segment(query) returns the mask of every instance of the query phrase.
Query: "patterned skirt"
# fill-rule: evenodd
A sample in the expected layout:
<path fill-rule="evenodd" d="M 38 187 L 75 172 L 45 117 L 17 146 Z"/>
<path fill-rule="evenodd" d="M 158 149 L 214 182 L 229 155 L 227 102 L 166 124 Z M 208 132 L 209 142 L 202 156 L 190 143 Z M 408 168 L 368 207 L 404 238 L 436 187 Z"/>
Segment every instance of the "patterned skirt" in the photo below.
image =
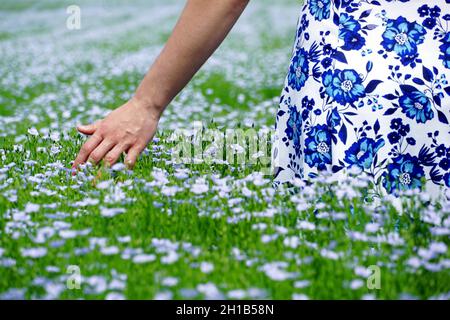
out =
<path fill-rule="evenodd" d="M 293 52 L 278 111 L 273 156 L 276 183 L 288 182 L 295 178 L 315 177 L 323 170 L 339 174 L 353 167 L 364 172 L 386 193 L 395 193 L 411 189 L 443 190 L 450 185 L 450 67 L 450 0 L 305 0 L 301 10 Z"/>

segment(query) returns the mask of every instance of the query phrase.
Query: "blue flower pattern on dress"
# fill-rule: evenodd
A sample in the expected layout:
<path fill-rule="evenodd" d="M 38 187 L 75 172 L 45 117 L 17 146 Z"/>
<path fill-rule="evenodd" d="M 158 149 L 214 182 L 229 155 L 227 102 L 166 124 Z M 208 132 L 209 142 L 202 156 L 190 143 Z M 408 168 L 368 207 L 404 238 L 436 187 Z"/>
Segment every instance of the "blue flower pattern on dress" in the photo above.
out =
<path fill-rule="evenodd" d="M 317 125 L 312 128 L 308 131 L 306 140 L 305 141 L 305 161 L 308 165 L 312 167 L 316 167 L 320 170 L 326 169 L 326 164 L 331 164 L 331 136 L 327 125 Z"/>
<path fill-rule="evenodd" d="M 434 115 L 432 108 L 432 104 L 429 98 L 423 93 L 417 90 L 415 90 L 400 97 L 399 102 L 403 112 L 410 118 L 415 120 L 420 123 L 424 123 L 428 120 L 433 119 Z"/>
<path fill-rule="evenodd" d="M 326 94 L 335 100 L 338 104 L 345 105 L 348 103 L 352 103 L 356 101 L 365 95 L 365 89 L 362 84 L 362 80 L 356 71 L 347 69 L 343 70 L 337 69 L 333 71 L 329 70 L 323 74 L 323 84 L 326 89 Z"/>
<path fill-rule="evenodd" d="M 339 17 L 338 26 L 339 24 L 339 38 L 344 41 L 344 45 L 342 47 L 343 50 L 358 50 L 362 48 L 365 44 L 366 40 L 359 32 L 361 30 L 361 26 L 359 22 L 352 16 L 346 13 L 342 13 Z"/>
<path fill-rule="evenodd" d="M 331 0 L 311 0 L 309 5 L 309 9 L 310 13 L 314 16 L 316 20 L 320 21 L 329 18 L 330 14 L 330 10 Z"/>
<path fill-rule="evenodd" d="M 306 51 L 302 48 L 297 51 L 297 52 L 292 60 L 288 77 L 289 86 L 297 91 L 301 89 L 304 85 L 308 77 L 309 65 Z"/>
<path fill-rule="evenodd" d="M 403 65 L 407 65 L 413 63 L 418 57 L 418 46 L 423 43 L 426 32 L 425 28 L 421 25 L 415 22 L 410 22 L 401 16 L 396 19 L 388 19 L 385 31 L 382 36 L 383 38 L 381 44 L 386 51 L 394 51 L 400 58 Z"/>
<path fill-rule="evenodd" d="M 313 177 L 323 170 L 331 171 L 338 175 L 346 169 L 355 166 L 369 175 L 380 192 L 393 193 L 418 188 L 426 188 L 432 192 L 450 187 L 450 86 L 448 82 L 450 63 L 450 0 L 306 0 L 302 6 L 296 34 L 296 40 L 278 111 L 274 149 L 275 183 L 290 182 L 294 177 L 301 178 Z"/>
<path fill-rule="evenodd" d="M 394 193 L 398 191 L 404 191 L 410 189 L 416 188 L 420 188 L 422 184 L 422 179 L 424 176 L 424 171 L 417 158 L 412 156 L 409 154 L 404 154 L 394 158 L 392 163 L 387 166 L 387 170 L 384 174 L 384 178 L 383 185 L 389 192 Z"/>
<path fill-rule="evenodd" d="M 372 165 L 375 157 L 379 149 L 384 146 L 384 139 L 380 139 L 376 141 L 371 138 L 363 137 L 358 141 L 354 142 L 345 153 L 345 157 L 344 161 L 350 165 L 355 165 L 362 169 L 369 169 Z"/>

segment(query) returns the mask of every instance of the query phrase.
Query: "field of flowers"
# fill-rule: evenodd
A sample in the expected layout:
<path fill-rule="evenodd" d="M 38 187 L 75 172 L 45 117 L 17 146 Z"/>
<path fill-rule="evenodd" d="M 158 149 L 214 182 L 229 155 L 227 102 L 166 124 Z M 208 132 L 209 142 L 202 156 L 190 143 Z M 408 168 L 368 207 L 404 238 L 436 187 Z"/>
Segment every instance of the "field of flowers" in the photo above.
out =
<path fill-rule="evenodd" d="M 368 299 L 450 299 L 450 201 L 431 201 L 427 195 L 412 192 L 393 202 L 392 196 L 370 201 L 366 179 L 357 172 L 349 172 L 348 179 L 340 183 L 325 175 L 310 185 L 297 180 L 291 188 L 273 188 L 270 178 L 258 165 L 228 165 L 224 163 L 179 164 L 173 161 L 172 130 L 190 127 L 197 121 L 220 130 L 231 128 L 255 128 L 268 131 L 273 128 L 277 105 L 290 55 L 300 1 L 253 1 L 226 41 L 185 90 L 171 104 L 160 123 L 158 135 L 145 151 L 133 172 L 119 163 L 111 168 L 86 166 L 74 177 L 68 168 L 85 138 L 74 131 L 75 124 L 97 120 L 130 98 L 139 81 L 167 38 L 183 5 L 182 0 L 148 1 L 76 1 L 81 10 L 81 30 L 69 30 L 66 25 L 68 0 L 26 1 L 1 0 L 0 8 L 0 299 Z"/>

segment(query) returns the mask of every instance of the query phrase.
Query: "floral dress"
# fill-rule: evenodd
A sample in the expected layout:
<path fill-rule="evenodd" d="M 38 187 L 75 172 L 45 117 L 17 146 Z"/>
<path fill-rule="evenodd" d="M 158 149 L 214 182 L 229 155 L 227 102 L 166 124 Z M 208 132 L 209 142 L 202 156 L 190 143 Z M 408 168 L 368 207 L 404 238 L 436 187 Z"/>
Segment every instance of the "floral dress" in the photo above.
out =
<path fill-rule="evenodd" d="M 324 170 L 339 173 L 351 167 L 356 167 L 366 173 L 384 192 L 396 194 L 401 191 L 417 188 L 436 189 L 442 190 L 450 186 L 450 86 L 448 82 L 450 75 L 450 0 L 304 0 L 298 23 L 295 44 L 278 111 L 273 155 L 276 184 L 294 179 L 314 177 Z"/>

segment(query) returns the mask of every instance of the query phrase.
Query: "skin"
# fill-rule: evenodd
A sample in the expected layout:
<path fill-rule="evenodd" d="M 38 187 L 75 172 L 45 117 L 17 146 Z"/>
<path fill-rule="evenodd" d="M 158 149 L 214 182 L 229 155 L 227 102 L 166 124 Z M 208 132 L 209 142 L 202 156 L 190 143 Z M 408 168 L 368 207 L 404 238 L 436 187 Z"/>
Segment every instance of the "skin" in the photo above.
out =
<path fill-rule="evenodd" d="M 77 126 L 77 131 L 90 136 L 80 150 L 73 164 L 74 168 L 87 161 L 97 165 L 103 158 L 109 166 L 115 164 L 122 153 L 126 152 L 125 163 L 130 169 L 134 166 L 139 155 L 152 139 L 156 132 L 159 120 L 164 110 L 172 100 L 187 84 L 223 41 L 244 10 L 250 0 L 188 0 L 186 5 L 168 41 L 140 84 L 133 97 L 127 102 L 110 113 L 107 117 L 93 124 Z"/>

